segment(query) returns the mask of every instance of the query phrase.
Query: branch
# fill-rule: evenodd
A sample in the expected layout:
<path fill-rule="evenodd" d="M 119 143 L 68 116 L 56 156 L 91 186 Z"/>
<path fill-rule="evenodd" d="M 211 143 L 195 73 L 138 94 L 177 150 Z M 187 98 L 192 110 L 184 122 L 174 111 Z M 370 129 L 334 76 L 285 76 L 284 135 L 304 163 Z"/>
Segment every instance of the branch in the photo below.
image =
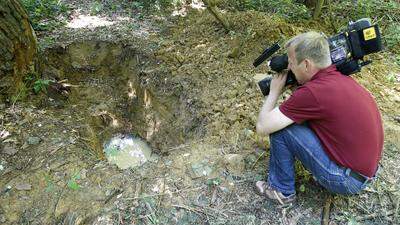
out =
<path fill-rule="evenodd" d="M 326 200 L 323 210 L 322 221 L 321 220 L 321 225 L 328 225 L 330 220 L 330 210 L 332 202 L 334 197 L 331 195 L 330 194 Z"/>

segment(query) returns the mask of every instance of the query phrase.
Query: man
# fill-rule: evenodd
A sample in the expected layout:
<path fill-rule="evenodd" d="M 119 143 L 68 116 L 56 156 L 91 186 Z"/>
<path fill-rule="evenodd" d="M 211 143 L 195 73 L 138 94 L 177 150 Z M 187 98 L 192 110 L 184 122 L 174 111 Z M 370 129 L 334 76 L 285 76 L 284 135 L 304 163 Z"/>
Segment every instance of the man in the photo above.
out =
<path fill-rule="evenodd" d="M 354 194 L 360 192 L 375 176 L 383 145 L 383 131 L 380 114 L 372 95 L 350 77 L 342 75 L 331 62 L 328 40 L 324 36 L 316 32 L 309 32 L 296 36 L 287 42 L 289 69 L 293 72 L 300 86 L 293 92 L 292 96 L 278 107 L 274 107 L 284 87 L 287 74 L 282 74 L 274 77 L 271 82 L 270 93 L 266 98 L 259 115 L 257 123 L 257 133 L 270 136 L 271 149 L 270 154 L 269 173 L 267 181 L 257 181 L 256 186 L 258 193 L 285 205 L 295 200 L 295 178 L 294 163 L 296 157 L 309 170 L 317 181 L 330 192 L 341 194 Z"/>

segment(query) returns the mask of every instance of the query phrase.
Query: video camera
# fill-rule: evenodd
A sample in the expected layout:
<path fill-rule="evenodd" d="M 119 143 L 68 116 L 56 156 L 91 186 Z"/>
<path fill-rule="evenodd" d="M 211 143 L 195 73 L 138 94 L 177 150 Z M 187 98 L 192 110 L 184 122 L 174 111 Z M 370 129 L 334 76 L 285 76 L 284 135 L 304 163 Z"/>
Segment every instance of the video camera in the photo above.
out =
<path fill-rule="evenodd" d="M 365 61 L 363 57 L 369 54 L 381 51 L 383 47 L 381 41 L 380 31 L 379 30 L 378 25 L 371 25 L 369 18 L 364 18 L 353 22 L 349 22 L 348 26 L 346 30 L 327 39 L 330 47 L 330 53 L 332 62 L 343 75 L 350 75 L 360 71 L 362 67 L 372 62 L 369 60 Z M 269 63 L 269 67 L 276 72 L 280 72 L 288 67 L 288 58 L 287 54 L 272 57 Z M 253 63 L 254 67 L 258 66 L 273 54 L 280 49 L 279 43 L 275 43 L 270 47 L 266 48 L 260 56 Z M 264 96 L 269 95 L 271 81 L 272 77 L 268 77 L 258 82 L 258 84 Z M 285 86 L 298 83 L 292 71 L 288 71 L 288 74 Z"/>

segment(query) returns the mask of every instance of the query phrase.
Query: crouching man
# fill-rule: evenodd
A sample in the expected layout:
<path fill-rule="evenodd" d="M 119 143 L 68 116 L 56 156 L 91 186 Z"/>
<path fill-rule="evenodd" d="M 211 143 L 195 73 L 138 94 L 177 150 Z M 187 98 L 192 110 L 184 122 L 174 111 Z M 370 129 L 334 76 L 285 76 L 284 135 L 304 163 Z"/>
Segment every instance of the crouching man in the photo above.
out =
<path fill-rule="evenodd" d="M 267 181 L 258 181 L 255 186 L 258 193 L 283 204 L 289 203 L 295 199 L 295 172 L 294 167 L 295 159 L 300 160 L 306 169 L 310 171 L 319 184 L 331 192 L 346 195 L 359 193 L 374 179 L 378 166 L 383 146 L 383 130 L 380 113 L 374 100 L 370 93 L 349 76 L 342 75 L 331 62 L 328 40 L 318 32 L 309 32 L 296 36 L 288 41 L 286 45 L 288 51 L 289 69 L 293 72 L 300 86 L 293 92 L 292 96 L 278 107 L 274 107 L 284 87 L 287 74 L 282 74 L 274 77 L 271 82 L 270 93 L 266 98 L 258 117 L 257 126 L 257 133 L 264 135 L 270 135 L 270 149 L 269 172 Z"/>

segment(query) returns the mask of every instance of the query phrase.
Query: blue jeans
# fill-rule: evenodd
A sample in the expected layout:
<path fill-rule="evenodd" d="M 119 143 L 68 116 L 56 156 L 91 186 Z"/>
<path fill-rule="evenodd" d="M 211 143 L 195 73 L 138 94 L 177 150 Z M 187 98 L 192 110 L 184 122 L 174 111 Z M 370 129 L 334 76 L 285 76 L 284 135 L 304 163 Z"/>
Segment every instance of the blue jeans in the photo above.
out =
<path fill-rule="evenodd" d="M 306 125 L 301 125 L 293 124 L 270 135 L 271 152 L 270 156 L 268 182 L 273 188 L 287 195 L 295 193 L 295 167 L 294 169 L 295 158 L 301 161 L 305 168 L 310 171 L 319 184 L 331 192 L 346 195 L 358 193 L 366 187 L 368 181 L 362 182 L 348 175 L 351 170 L 339 166 L 328 157 L 321 145 L 320 141 L 313 131 Z"/>

